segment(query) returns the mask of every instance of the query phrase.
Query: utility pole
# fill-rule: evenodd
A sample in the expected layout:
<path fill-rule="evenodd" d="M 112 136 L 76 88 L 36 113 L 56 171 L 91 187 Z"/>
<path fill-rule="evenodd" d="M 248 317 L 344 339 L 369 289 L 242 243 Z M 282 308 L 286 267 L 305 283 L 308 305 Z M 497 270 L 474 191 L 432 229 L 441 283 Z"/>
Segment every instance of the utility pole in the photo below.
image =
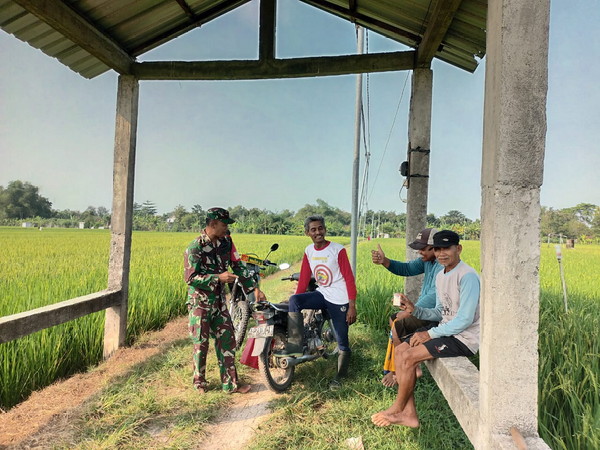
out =
<path fill-rule="evenodd" d="M 372 239 L 376 237 L 374 233 L 375 227 L 375 213 L 373 210 L 372 216 L 371 231 L 370 235 Z"/>
<path fill-rule="evenodd" d="M 352 188 L 352 203 L 351 226 L 351 268 L 356 275 L 357 244 L 358 212 L 360 151 L 361 127 L 362 93 L 362 74 L 358 73 L 356 81 L 356 97 L 355 120 L 355 141 L 353 165 Z M 363 54 L 364 28 L 356 25 L 357 33 L 357 54 Z"/>

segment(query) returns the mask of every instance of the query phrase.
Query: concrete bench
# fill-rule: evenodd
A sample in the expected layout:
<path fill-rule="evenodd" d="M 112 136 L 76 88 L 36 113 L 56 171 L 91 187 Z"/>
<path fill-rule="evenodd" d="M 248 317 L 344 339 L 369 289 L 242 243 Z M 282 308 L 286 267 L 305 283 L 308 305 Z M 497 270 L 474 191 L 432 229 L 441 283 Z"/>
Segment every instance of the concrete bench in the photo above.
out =
<path fill-rule="evenodd" d="M 434 359 L 425 363 L 429 371 L 441 390 L 461 426 L 475 448 L 484 448 L 479 444 L 481 421 L 479 411 L 479 372 L 476 366 L 466 357 Z M 524 438 L 522 446 L 517 444 L 518 439 L 513 439 L 510 430 L 506 430 L 506 434 L 495 434 L 493 449 L 516 449 L 525 448 L 529 449 L 550 450 L 547 445 L 538 435 Z"/>
<path fill-rule="evenodd" d="M 478 434 L 479 426 L 479 372 L 476 366 L 466 357 L 454 357 L 452 358 L 440 358 L 425 362 L 426 366 L 440 388 L 461 426 L 473 444 Z"/>

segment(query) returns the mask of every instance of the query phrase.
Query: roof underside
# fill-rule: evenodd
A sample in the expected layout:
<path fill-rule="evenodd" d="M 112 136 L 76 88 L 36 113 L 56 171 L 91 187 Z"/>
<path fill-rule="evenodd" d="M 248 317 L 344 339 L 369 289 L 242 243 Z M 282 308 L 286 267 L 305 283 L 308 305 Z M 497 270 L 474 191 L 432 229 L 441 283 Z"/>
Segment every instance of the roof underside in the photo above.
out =
<path fill-rule="evenodd" d="M 250 0 L 6 0 L 0 0 L 0 28 L 57 59 L 69 68 L 87 78 L 92 78 L 112 69 L 120 73 L 128 73 L 129 64 L 138 56 L 244 4 Z M 485 32 L 487 9 L 487 0 L 299 0 L 322 10 L 357 24 L 416 50 L 415 67 L 429 66 L 432 58 L 437 58 L 467 71 L 474 71 L 485 52 Z"/>

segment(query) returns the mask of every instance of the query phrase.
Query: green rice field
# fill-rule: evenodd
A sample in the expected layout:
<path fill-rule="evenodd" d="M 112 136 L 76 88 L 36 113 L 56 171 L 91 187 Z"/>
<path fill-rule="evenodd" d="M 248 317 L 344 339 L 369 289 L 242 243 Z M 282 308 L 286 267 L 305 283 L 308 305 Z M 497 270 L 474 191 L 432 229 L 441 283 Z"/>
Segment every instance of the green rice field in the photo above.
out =
<path fill-rule="evenodd" d="M 568 297 L 568 312 L 565 311 L 559 267 L 554 246 L 543 244 L 541 248 L 540 277 L 541 298 L 539 336 L 539 403 L 538 419 L 540 435 L 554 449 L 600 449 L 600 340 L 598 332 L 600 328 L 600 284 L 597 277 L 600 272 L 600 245 L 582 245 L 572 249 L 562 249 L 563 265 Z M 383 239 L 359 245 L 357 279 L 361 296 L 359 300 L 359 320 L 386 331 L 388 314 L 392 309 L 389 299 L 389 293 L 403 289 L 403 278 L 394 276 L 384 269 L 371 263 L 370 250 L 380 244 L 387 256 L 393 259 L 404 259 L 405 243 L 400 240 Z M 464 241 L 461 258 L 480 272 L 480 242 Z"/>
<path fill-rule="evenodd" d="M 38 229 L 0 228 L 0 247 L 3 251 L 0 267 L 0 316 L 14 314 L 105 289 L 107 284 L 110 235 L 108 230 Z M 33 390 L 51 383 L 58 378 L 83 370 L 99 361 L 102 355 L 104 313 L 103 311 L 0 345 L 0 408 L 10 407 L 28 396 Z M 133 234 L 127 336 L 129 343 L 143 331 L 161 328 L 170 319 L 185 313 L 186 286 L 183 280 L 183 252 L 197 234 L 191 233 L 158 233 L 141 232 Z M 265 257 L 272 243 L 279 242 L 281 246 L 270 258 L 275 261 L 290 261 L 299 259 L 307 242 L 304 236 L 265 236 L 239 235 L 233 238 L 239 252 L 253 252 Z"/>
<path fill-rule="evenodd" d="M 543 244 L 540 270 L 541 294 L 539 388 L 539 426 L 542 437 L 554 449 L 600 448 L 600 339 L 596 336 L 600 325 L 600 288 L 596 280 L 600 267 L 600 246 L 578 246 L 572 250 L 563 250 L 563 262 L 569 298 L 569 311 L 565 314 L 558 266 L 553 247 Z M 106 230 L 88 230 L 0 228 L 0 316 L 21 312 L 105 289 L 106 285 L 110 232 Z M 0 345 L 0 408 L 8 408 L 27 397 L 31 391 L 49 384 L 58 378 L 83 370 L 99 361 L 102 353 L 104 311 L 56 327 L 44 330 L 21 339 Z M 183 251 L 196 234 L 137 232 L 133 236 L 130 283 L 128 341 L 132 342 L 142 331 L 161 328 L 168 320 L 185 312 L 185 285 L 182 278 Z M 359 244 L 357 277 L 359 321 L 384 334 L 387 330 L 387 317 L 391 310 L 390 293 L 403 289 L 403 279 L 370 262 L 370 250 L 380 243 L 388 256 L 394 259 L 404 259 L 404 240 L 382 239 Z M 264 257 L 272 243 L 278 242 L 281 248 L 268 258 L 275 262 L 297 262 L 309 240 L 304 236 L 239 235 L 233 237 L 239 252 L 252 252 Z M 464 242 L 463 259 L 479 271 L 479 242 Z M 335 240 L 348 245 L 348 237 Z"/>

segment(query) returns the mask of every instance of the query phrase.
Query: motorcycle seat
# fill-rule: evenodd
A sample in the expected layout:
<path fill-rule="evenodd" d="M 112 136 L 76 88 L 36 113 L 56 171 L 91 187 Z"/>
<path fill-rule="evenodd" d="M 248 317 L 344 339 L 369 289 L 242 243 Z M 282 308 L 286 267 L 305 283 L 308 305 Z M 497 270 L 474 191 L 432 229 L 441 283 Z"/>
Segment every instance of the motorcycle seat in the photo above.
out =
<path fill-rule="evenodd" d="M 289 312 L 289 304 L 287 303 L 274 303 L 273 306 L 279 310 L 283 310 L 284 311 Z"/>

